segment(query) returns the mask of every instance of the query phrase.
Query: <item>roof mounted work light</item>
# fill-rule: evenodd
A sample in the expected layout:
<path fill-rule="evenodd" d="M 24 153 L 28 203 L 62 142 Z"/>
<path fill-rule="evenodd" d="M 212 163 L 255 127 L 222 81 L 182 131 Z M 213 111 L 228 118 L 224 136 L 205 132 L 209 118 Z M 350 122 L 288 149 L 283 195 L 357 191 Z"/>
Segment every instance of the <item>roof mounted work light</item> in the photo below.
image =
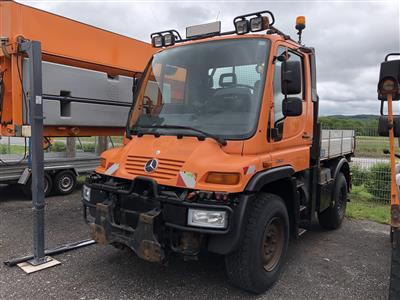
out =
<path fill-rule="evenodd" d="M 169 33 L 164 35 L 164 45 L 166 46 L 170 46 L 174 44 L 175 42 L 175 36 L 171 33 Z"/>
<path fill-rule="evenodd" d="M 153 47 L 159 48 L 163 46 L 164 42 L 163 41 L 163 36 L 161 35 L 156 35 L 152 37 L 152 43 Z"/>
<path fill-rule="evenodd" d="M 151 35 L 152 46 L 156 48 L 160 48 L 164 46 L 170 46 L 174 45 L 176 41 L 178 41 L 182 40 L 182 39 L 178 31 L 174 30 L 167 30 L 165 31 L 153 33 Z"/>
<path fill-rule="evenodd" d="M 237 34 L 244 34 L 250 31 L 255 32 L 266 30 L 275 23 L 274 15 L 269 11 L 262 11 L 239 16 L 233 19 L 233 21 Z M 270 23 L 270 19 L 266 16 L 263 16 L 263 14 L 268 14 L 272 20 Z M 249 20 L 247 18 L 249 17 L 254 17 Z"/>
<path fill-rule="evenodd" d="M 241 34 L 245 34 L 249 32 L 249 24 L 248 20 L 244 19 L 240 20 L 237 20 L 235 23 L 235 25 L 236 33 L 240 35 Z"/>
<path fill-rule="evenodd" d="M 250 19 L 250 28 L 252 32 L 256 32 L 268 29 L 269 27 L 269 20 L 267 16 L 260 16 Z"/>

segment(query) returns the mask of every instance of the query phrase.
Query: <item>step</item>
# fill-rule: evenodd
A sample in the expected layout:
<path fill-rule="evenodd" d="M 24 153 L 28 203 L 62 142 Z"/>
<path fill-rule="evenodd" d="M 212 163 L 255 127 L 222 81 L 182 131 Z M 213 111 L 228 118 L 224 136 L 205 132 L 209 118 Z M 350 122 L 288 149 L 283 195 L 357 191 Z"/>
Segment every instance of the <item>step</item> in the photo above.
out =
<path fill-rule="evenodd" d="M 298 228 L 298 232 L 297 236 L 299 237 L 303 235 L 307 230 L 303 228 Z"/>

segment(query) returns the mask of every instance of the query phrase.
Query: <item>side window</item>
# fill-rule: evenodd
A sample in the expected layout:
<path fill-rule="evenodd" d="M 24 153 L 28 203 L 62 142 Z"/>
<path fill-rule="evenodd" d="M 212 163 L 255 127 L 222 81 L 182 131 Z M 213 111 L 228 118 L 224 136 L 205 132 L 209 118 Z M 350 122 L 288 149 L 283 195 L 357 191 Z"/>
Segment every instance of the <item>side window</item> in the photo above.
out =
<path fill-rule="evenodd" d="M 275 64 L 273 84 L 274 100 L 274 122 L 282 118 L 283 118 L 282 109 L 282 102 L 285 96 L 282 94 L 281 83 L 281 68 L 282 62 L 278 60 L 275 60 Z M 293 52 L 288 51 L 289 57 L 288 61 L 300 61 L 303 71 L 303 66 L 302 57 Z M 303 99 L 303 88 L 304 90 L 303 81 L 303 72 L 301 76 L 302 85 L 302 89 L 300 93 L 296 95 L 290 95 L 294 97 L 299 97 Z M 276 56 L 283 54 L 285 54 L 286 48 L 281 46 L 278 48 Z"/>

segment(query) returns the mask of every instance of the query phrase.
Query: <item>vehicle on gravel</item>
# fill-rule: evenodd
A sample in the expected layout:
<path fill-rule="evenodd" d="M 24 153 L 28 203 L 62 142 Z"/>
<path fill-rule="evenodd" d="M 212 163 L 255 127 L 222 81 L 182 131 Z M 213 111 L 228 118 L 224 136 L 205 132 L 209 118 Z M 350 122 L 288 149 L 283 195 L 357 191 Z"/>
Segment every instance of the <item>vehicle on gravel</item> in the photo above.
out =
<path fill-rule="evenodd" d="M 82 193 L 85 216 L 94 239 L 99 243 L 131 248 L 141 258 L 153 262 L 165 262 L 172 253 L 179 253 L 186 259 L 196 259 L 202 250 L 224 255 L 228 278 L 235 286 L 254 293 L 264 293 L 279 277 L 283 268 L 290 238 L 298 238 L 316 217 L 323 228 L 335 229 L 340 226 L 344 217 L 351 183 L 349 161 L 354 152 L 354 130 L 322 130 L 318 120 L 319 99 L 317 93 L 315 50 L 301 43 L 301 35 L 305 25 L 305 17 L 297 17 L 296 26 L 300 41 L 295 41 L 274 26 L 275 18 L 269 10 L 237 16 L 233 21 L 235 30 L 221 33 L 221 23 L 217 22 L 187 27 L 185 40 L 175 29 L 151 34 L 153 47 L 160 49 L 150 60 L 139 81 L 135 81 L 135 96 L 127 122 L 124 145 L 104 152 L 101 157 L 101 164 L 85 182 Z"/>

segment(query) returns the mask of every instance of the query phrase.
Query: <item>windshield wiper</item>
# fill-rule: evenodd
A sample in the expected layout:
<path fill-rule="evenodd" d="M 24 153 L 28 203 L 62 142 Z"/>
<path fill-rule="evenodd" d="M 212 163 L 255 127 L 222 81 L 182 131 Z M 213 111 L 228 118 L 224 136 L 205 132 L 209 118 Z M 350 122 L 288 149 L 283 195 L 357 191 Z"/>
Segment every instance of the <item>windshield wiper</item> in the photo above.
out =
<path fill-rule="evenodd" d="M 188 130 L 196 132 L 201 134 L 202 136 L 214 139 L 216 141 L 221 145 L 223 146 L 227 145 L 227 144 L 226 140 L 220 137 L 207 132 L 203 131 L 202 130 L 187 126 L 171 125 L 147 125 L 149 126 L 143 125 L 137 125 L 134 127 L 145 128 L 151 128 L 170 129 L 177 129 Z"/>

